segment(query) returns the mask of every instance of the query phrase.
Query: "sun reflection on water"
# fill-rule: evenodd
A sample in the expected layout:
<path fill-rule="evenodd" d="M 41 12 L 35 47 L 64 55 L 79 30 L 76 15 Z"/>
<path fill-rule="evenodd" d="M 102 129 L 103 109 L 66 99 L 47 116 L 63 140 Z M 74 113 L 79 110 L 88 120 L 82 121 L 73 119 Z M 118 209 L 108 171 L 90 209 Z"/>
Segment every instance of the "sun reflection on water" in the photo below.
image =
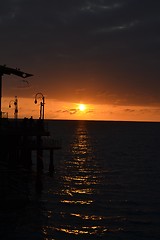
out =
<path fill-rule="evenodd" d="M 80 121 L 74 134 L 72 142 L 70 143 L 68 152 L 64 161 L 62 174 L 60 178 L 61 183 L 61 187 L 56 194 L 60 197 L 59 202 L 59 208 L 62 208 L 61 213 L 58 213 L 58 217 L 59 223 L 57 220 L 53 227 L 45 229 L 48 233 L 52 230 L 57 233 L 73 235 L 86 236 L 99 234 L 99 236 L 103 234 L 107 231 L 107 229 L 104 224 L 104 219 L 103 215 L 99 213 L 95 207 L 94 201 L 96 201 L 95 197 L 98 187 L 101 183 L 102 179 L 100 178 L 99 169 L 97 166 L 97 161 L 95 160 L 95 156 L 90 137 L 85 124 L 83 121 Z M 54 215 L 54 211 L 52 214 Z"/>
<path fill-rule="evenodd" d="M 67 174 L 63 175 L 63 180 L 65 184 L 66 188 L 65 187 L 64 192 L 66 195 L 71 195 L 75 197 L 75 195 L 85 195 L 85 197 L 93 194 L 95 190 L 94 185 L 98 184 L 100 180 L 97 176 L 96 172 L 96 168 L 94 158 L 94 151 L 91 144 L 90 138 L 85 125 L 81 120 L 80 123 L 77 128 L 75 134 L 73 142 L 70 144 L 70 148 L 71 158 L 66 163 Z"/>

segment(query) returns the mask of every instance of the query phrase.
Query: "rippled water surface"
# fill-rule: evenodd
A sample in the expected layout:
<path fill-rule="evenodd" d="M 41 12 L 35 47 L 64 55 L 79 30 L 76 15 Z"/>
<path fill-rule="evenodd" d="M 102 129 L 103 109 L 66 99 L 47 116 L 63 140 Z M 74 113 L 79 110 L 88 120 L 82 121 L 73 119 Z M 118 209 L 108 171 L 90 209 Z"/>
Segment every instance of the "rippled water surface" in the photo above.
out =
<path fill-rule="evenodd" d="M 44 172 L 42 177 L 41 175 L 42 190 L 38 195 L 34 191 L 33 184 L 31 187 L 31 203 L 25 208 L 15 212 L 17 219 L 16 227 L 10 230 L 2 239 L 18 239 L 28 240 L 32 239 L 53 240 L 73 240 L 106 239 L 110 240 L 114 239 L 119 240 L 160 240 L 160 175 L 160 123 L 116 122 L 78 121 L 48 121 L 47 125 L 53 136 L 62 140 L 62 149 L 54 151 L 54 164 L 55 170 L 52 177 L 48 175 L 49 154 L 44 151 Z M 34 173 L 33 177 L 32 185 L 34 182 Z"/>

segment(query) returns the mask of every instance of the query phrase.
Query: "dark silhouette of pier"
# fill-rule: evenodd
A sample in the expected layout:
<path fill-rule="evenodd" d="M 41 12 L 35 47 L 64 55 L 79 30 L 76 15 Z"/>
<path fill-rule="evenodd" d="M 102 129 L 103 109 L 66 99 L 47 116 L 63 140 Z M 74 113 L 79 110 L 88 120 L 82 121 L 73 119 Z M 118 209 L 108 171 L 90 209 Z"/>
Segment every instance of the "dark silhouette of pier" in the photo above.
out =
<path fill-rule="evenodd" d="M 25 119 L 6 119 L 0 118 L 0 135 L 1 141 L 0 156 L 0 201 L 10 201 L 15 202 L 12 200 L 23 202 L 27 197 L 27 186 L 24 185 L 32 171 L 33 156 L 32 151 L 36 152 L 36 169 L 35 169 L 37 177 L 36 182 L 36 186 L 41 186 L 41 177 L 43 174 L 43 151 L 45 150 L 49 151 L 48 168 L 48 172 L 50 176 L 53 176 L 54 168 L 54 150 L 61 149 L 61 143 L 59 140 L 55 140 L 51 135 L 50 137 L 50 132 L 46 129 L 45 125 L 45 121 L 41 119 L 23 118 Z M 11 195 L 13 188 L 14 188 L 13 194 Z M 39 188 L 35 189 L 35 190 L 39 191 Z M 25 198 L 22 200 L 22 196 Z"/>
<path fill-rule="evenodd" d="M 29 179 L 28 177 L 32 169 L 32 151 L 36 151 L 36 169 L 37 179 L 36 181 L 37 191 L 40 191 L 42 185 L 41 180 L 41 176 L 43 173 L 43 150 L 48 150 L 50 153 L 48 168 L 48 171 L 51 177 L 54 171 L 54 150 L 57 150 L 61 148 L 61 143 L 57 140 L 53 139 L 50 133 L 45 124 L 44 115 L 44 95 L 41 103 L 40 114 L 40 118 L 38 119 L 29 118 L 19 119 L 17 117 L 14 119 L 8 119 L 8 116 L 4 118 L 2 112 L 1 108 L 2 86 L 2 76 L 5 74 L 14 74 L 23 78 L 29 77 L 34 75 L 23 72 L 18 69 L 9 68 L 5 66 L 0 66 L 0 139 L 1 144 L 0 151 L 0 202 L 4 202 L 8 201 L 13 204 L 18 202 L 23 203 L 28 199 L 28 190 L 27 183 Z"/>

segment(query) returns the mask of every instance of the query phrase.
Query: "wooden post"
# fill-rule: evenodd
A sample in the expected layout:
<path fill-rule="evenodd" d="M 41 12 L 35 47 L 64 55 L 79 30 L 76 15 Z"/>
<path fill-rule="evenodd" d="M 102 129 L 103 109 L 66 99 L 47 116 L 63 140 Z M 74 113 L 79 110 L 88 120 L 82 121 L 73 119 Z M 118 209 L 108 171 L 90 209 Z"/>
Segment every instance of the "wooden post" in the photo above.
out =
<path fill-rule="evenodd" d="M 49 168 L 49 172 L 50 176 L 53 176 L 54 168 L 54 152 L 52 147 L 50 150 L 50 159 Z"/>
<path fill-rule="evenodd" d="M 39 195 L 41 195 L 43 188 L 42 175 L 41 173 L 37 172 L 35 185 L 36 193 Z"/>
<path fill-rule="evenodd" d="M 42 141 L 40 134 L 38 137 L 37 135 L 37 172 L 42 172 L 43 168 L 43 156 Z"/>
<path fill-rule="evenodd" d="M 0 118 L 2 118 L 2 108 L 1 104 L 2 100 L 2 75 L 4 74 L 0 73 Z"/>

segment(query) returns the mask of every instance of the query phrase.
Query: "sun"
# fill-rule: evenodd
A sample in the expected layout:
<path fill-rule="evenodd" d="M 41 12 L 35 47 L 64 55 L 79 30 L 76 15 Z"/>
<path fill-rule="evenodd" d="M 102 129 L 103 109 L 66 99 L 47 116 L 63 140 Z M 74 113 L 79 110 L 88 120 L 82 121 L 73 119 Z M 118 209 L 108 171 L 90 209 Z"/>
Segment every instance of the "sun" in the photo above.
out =
<path fill-rule="evenodd" d="M 81 111 L 85 111 L 86 107 L 84 104 L 79 104 L 78 109 Z"/>

